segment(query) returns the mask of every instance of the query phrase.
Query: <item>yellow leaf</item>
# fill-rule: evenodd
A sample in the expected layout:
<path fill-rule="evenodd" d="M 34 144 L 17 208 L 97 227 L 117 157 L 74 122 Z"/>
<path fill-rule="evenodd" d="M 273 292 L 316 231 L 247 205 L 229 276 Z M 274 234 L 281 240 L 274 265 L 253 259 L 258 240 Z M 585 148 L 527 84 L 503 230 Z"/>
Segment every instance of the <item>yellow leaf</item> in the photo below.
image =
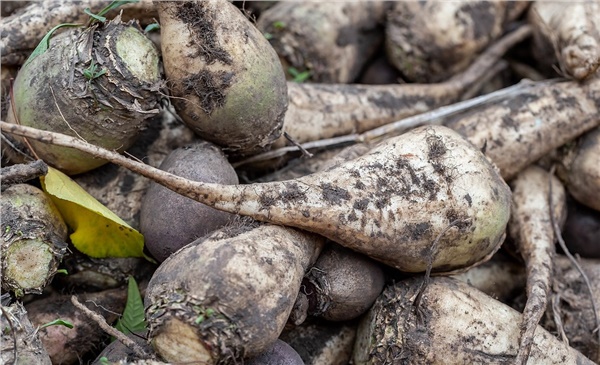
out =
<path fill-rule="evenodd" d="M 73 180 L 58 170 L 49 167 L 47 175 L 40 179 L 44 190 L 51 198 L 59 210 L 66 222 L 73 232 L 70 237 L 73 244 L 77 249 L 88 256 L 97 258 L 112 257 L 143 257 L 143 250 L 144 240 L 143 235 L 131 227 L 124 221 L 89 194 Z"/>

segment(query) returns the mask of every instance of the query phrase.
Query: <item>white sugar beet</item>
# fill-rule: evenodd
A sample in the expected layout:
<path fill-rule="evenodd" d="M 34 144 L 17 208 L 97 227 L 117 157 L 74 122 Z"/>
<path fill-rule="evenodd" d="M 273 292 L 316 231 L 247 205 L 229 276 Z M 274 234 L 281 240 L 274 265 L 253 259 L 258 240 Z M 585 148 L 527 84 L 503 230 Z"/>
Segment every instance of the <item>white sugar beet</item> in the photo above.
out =
<path fill-rule="evenodd" d="M 387 288 L 378 299 L 359 327 L 355 344 L 353 359 L 355 365 L 374 364 L 478 364 L 513 364 L 519 346 L 521 313 L 497 301 L 467 284 L 451 278 L 437 277 L 432 279 L 424 291 L 418 309 L 413 306 L 422 285 L 422 277 L 399 282 Z M 593 362 L 542 328 L 536 328 L 528 364 L 593 364 Z"/>
<path fill-rule="evenodd" d="M 97 156 L 120 164 L 156 181 L 181 194 L 224 211 L 249 216 L 258 220 L 296 227 L 320 234 L 345 246 L 403 271 L 422 272 L 431 264 L 435 272 L 447 272 L 471 266 L 486 260 L 497 250 L 503 241 L 510 212 L 511 198 L 510 190 L 495 168 L 480 151 L 454 131 L 442 126 L 420 127 L 400 136 L 386 140 L 367 154 L 334 167 L 326 171 L 287 181 L 241 185 L 221 185 L 190 181 L 134 161 L 69 137 L 0 122 L 3 131 L 91 152 Z"/>

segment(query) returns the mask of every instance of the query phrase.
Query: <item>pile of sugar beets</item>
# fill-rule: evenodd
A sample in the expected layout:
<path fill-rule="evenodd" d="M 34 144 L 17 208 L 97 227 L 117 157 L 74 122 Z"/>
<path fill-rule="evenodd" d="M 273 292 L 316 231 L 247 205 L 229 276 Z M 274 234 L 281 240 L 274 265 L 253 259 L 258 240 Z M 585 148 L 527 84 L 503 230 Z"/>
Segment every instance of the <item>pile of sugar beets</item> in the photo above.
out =
<path fill-rule="evenodd" d="M 501 1 L 333 2 L 164 1 L 117 4 L 96 0 L 51 0 L 38 3 L 2 2 L 1 39 L 2 83 L 1 362 L 7 364 L 356 364 L 592 364 L 600 361 L 600 3 L 594 2 Z M 72 230 L 42 190 L 38 178 L 46 174 L 49 165 L 62 171 L 144 236 L 146 257 L 96 258 L 82 254 L 69 241 Z M 112 331 L 127 302 L 129 277 L 137 281 L 143 300 L 142 328 Z M 50 29 L 63 23 L 76 24 L 58 27 L 51 37 L 41 40 Z"/>

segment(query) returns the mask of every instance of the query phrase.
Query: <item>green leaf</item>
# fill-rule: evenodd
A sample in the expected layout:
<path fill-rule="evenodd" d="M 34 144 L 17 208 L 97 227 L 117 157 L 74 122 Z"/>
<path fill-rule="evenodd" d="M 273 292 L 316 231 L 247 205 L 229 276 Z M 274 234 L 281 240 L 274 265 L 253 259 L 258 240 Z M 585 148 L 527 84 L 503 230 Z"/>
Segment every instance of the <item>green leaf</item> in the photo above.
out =
<path fill-rule="evenodd" d="M 290 67 L 288 68 L 288 72 L 292 77 L 294 82 L 301 83 L 309 79 L 311 75 L 311 71 L 306 71 L 300 72 L 294 67 Z"/>
<path fill-rule="evenodd" d="M 92 19 L 88 22 L 88 26 L 92 24 L 95 21 L 99 21 L 103 23 L 107 20 L 104 16 L 110 11 L 119 7 L 125 4 L 132 3 L 136 3 L 140 0 L 122 0 L 120 1 L 113 1 L 99 12 L 96 14 L 92 13 L 89 8 L 84 9 L 84 12 L 89 15 Z"/>
<path fill-rule="evenodd" d="M 49 47 L 49 41 L 54 32 L 59 29 L 63 27 L 70 27 L 81 26 L 81 24 L 71 23 L 64 23 L 56 26 L 51 29 L 42 39 L 36 48 L 32 52 L 29 57 L 23 65 L 24 68 L 28 64 L 35 58 L 39 55 L 44 53 Z"/>
<path fill-rule="evenodd" d="M 106 18 L 102 16 L 94 14 L 91 12 L 90 8 L 86 8 L 85 7 L 84 12 L 94 19 L 99 21 L 103 23 L 106 22 Z"/>
<path fill-rule="evenodd" d="M 265 39 L 269 40 L 273 39 L 273 35 L 271 34 L 272 33 L 267 32 L 263 33 L 263 34 L 265 38 Z"/>
<path fill-rule="evenodd" d="M 124 334 L 128 334 L 132 332 L 143 331 L 147 328 L 147 324 L 145 320 L 144 305 L 135 279 L 131 276 L 129 276 L 128 283 L 128 293 L 126 305 L 122 316 L 116 323 L 115 328 Z"/>
<path fill-rule="evenodd" d="M 88 256 L 97 258 L 114 257 L 143 257 L 144 238 L 141 234 L 90 195 L 80 186 L 66 175 L 58 170 L 49 167 L 46 175 L 40 178 L 43 190 L 47 193 L 60 212 L 67 224 L 73 232 L 70 236 L 71 241 L 77 249 Z"/>
<path fill-rule="evenodd" d="M 290 67 L 288 68 L 288 72 L 292 77 L 296 77 L 299 73 L 299 71 L 294 67 Z"/>
<path fill-rule="evenodd" d="M 68 271 L 65 269 L 60 269 L 56 270 L 57 275 L 58 274 L 61 274 L 68 275 Z"/>
<path fill-rule="evenodd" d="M 272 23 L 274 28 L 279 30 L 285 28 L 285 23 L 281 21 L 276 21 Z"/>
<path fill-rule="evenodd" d="M 71 323 L 65 320 L 61 319 L 57 319 L 55 320 L 44 324 L 39 327 L 40 329 L 51 326 L 59 325 L 64 326 L 71 329 L 74 327 Z"/>
<path fill-rule="evenodd" d="M 94 62 L 93 60 L 92 60 L 89 67 L 83 70 L 83 75 L 90 81 L 91 81 L 105 74 L 106 73 L 106 69 L 99 70 L 98 66 Z"/>
<path fill-rule="evenodd" d="M 147 25 L 144 30 L 144 33 L 148 33 L 152 31 L 154 31 L 160 29 L 160 24 L 156 23 L 152 23 L 152 24 Z"/>

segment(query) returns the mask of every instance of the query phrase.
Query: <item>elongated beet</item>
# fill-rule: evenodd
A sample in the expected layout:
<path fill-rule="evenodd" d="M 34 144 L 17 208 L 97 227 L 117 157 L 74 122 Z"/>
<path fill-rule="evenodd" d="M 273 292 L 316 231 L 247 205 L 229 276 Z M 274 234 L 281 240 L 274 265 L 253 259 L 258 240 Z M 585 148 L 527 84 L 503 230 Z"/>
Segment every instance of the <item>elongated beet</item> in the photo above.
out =
<path fill-rule="evenodd" d="M 369 313 L 360 324 L 355 345 L 353 359 L 355 365 L 394 363 L 394 359 L 401 359 L 411 364 L 442 364 L 446 365 L 459 364 L 506 364 L 514 360 L 519 345 L 519 333 L 520 313 L 513 309 L 495 300 L 465 283 L 450 278 L 436 277 L 429 282 L 421 296 L 420 305 L 415 300 L 422 288 L 423 278 L 416 278 L 400 282 L 386 288 Z M 594 364 L 591 360 L 562 342 L 549 332 L 538 326 L 536 329 L 530 356 L 530 364 Z"/>
<path fill-rule="evenodd" d="M 285 116 L 284 130 L 298 143 L 364 132 L 400 119 L 429 111 L 458 101 L 464 93 L 476 86 L 505 53 L 510 48 L 530 35 L 531 31 L 528 27 L 523 26 L 505 36 L 489 47 L 464 71 L 445 81 L 433 84 L 418 83 L 406 84 L 383 85 L 333 84 L 305 83 L 301 84 L 289 82 L 288 86 L 289 106 Z M 280 146 L 289 142 L 281 137 L 273 146 Z"/>
<path fill-rule="evenodd" d="M 363 156 L 339 165 L 329 170 L 289 181 L 231 186 L 190 181 L 134 161 L 117 154 L 57 133 L 40 135 L 38 130 L 0 122 L 3 131 L 79 149 L 122 165 L 147 177 L 181 194 L 224 211 L 250 216 L 258 220 L 291 226 L 318 233 L 343 245 L 402 270 L 417 272 L 424 271 L 431 265 L 433 270 L 446 272 L 464 268 L 485 261 L 498 249 L 504 238 L 510 209 L 511 192 L 494 167 L 480 151 L 455 132 L 443 126 L 432 126 L 416 128 L 405 134 L 386 140 Z"/>
<path fill-rule="evenodd" d="M 515 94 L 468 112 L 445 118 L 444 124 L 458 132 L 483 151 L 498 167 L 504 179 L 509 180 L 526 167 L 547 154 L 552 150 L 561 146 L 600 124 L 600 77 L 583 82 L 567 81 L 558 82 L 553 80 L 537 82 Z"/>
<path fill-rule="evenodd" d="M 510 208 L 510 191 L 495 169 L 479 151 L 455 132 L 439 125 L 415 129 L 401 136 L 388 140 L 361 157 L 339 165 L 330 170 L 289 181 L 238 186 L 228 186 L 189 182 L 175 189 L 181 193 L 222 210 L 254 217 L 255 219 L 293 226 L 321 234 L 343 245 L 404 271 L 423 272 L 431 258 L 434 271 L 450 271 L 472 265 L 485 259 L 498 249 L 503 239 Z M 439 237 L 435 253 L 431 253 L 432 243 Z"/>
<path fill-rule="evenodd" d="M 147 288 L 145 300 L 146 312 L 150 330 L 149 338 L 154 348 L 161 357 L 170 362 L 194 361 L 209 364 L 233 363 L 244 358 L 259 355 L 275 342 L 282 331 L 292 308 L 306 269 L 316 260 L 324 240 L 319 236 L 280 226 L 253 223 L 227 227 L 189 245 L 169 257 L 156 271 Z"/>
<path fill-rule="evenodd" d="M 553 268 L 553 263 L 555 255 L 555 236 L 553 222 L 562 223 L 566 215 L 566 200 L 564 187 L 555 176 L 536 166 L 529 166 L 518 174 L 511 184 L 513 195 L 513 206 L 508 228 L 509 234 L 513 239 L 517 248 L 525 262 L 527 274 L 527 300 L 523 313 L 523 319 L 521 325 L 521 338 L 515 364 L 525 364 L 528 358 L 535 330 L 546 308 L 552 284 Z"/>

